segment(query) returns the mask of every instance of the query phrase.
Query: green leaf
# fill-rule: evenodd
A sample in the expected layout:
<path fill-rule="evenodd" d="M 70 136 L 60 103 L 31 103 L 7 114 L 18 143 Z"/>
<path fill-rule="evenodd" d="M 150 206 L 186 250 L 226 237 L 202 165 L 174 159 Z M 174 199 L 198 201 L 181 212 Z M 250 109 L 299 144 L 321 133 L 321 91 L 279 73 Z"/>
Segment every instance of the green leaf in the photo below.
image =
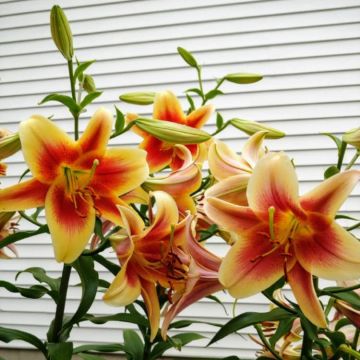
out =
<path fill-rule="evenodd" d="M 202 97 L 202 93 L 200 89 L 194 88 L 189 88 L 191 89 L 187 89 L 186 92 L 191 92 L 195 93 L 201 97 Z"/>
<path fill-rule="evenodd" d="M 93 256 L 93 259 L 104 267 L 112 273 L 112 274 L 116 276 L 120 270 L 120 266 L 119 266 L 112 262 L 108 260 L 99 254 L 97 254 Z"/>
<path fill-rule="evenodd" d="M 210 90 L 209 92 L 205 94 L 205 99 L 208 100 L 212 99 L 219 95 L 223 95 L 224 93 L 221 91 L 217 89 L 213 89 L 215 90 Z"/>
<path fill-rule="evenodd" d="M 86 95 L 84 99 L 82 100 L 80 104 L 80 108 L 83 109 L 88 105 L 91 103 L 103 93 L 99 91 L 95 91 Z"/>
<path fill-rule="evenodd" d="M 40 339 L 33 335 L 23 331 L 1 327 L 0 328 L 0 341 L 2 341 L 6 343 L 8 343 L 15 340 L 19 340 L 24 341 L 32 345 L 39 350 L 46 356 L 47 354 L 47 350 L 45 346 Z"/>
<path fill-rule="evenodd" d="M 49 292 L 49 291 L 46 287 L 39 285 L 34 285 L 29 288 L 18 287 L 11 283 L 4 281 L 0 281 L 0 287 L 4 288 L 8 291 L 14 293 L 20 293 L 23 297 L 36 299 L 40 298 Z"/>
<path fill-rule="evenodd" d="M 93 303 L 95 298 L 98 286 L 98 272 L 94 268 L 94 262 L 92 258 L 87 256 L 81 256 L 72 264 L 78 273 L 81 280 L 82 291 L 82 295 L 79 306 L 76 312 L 70 320 L 64 324 L 62 332 L 66 329 L 72 327 L 74 324 L 79 322 L 88 311 Z"/>
<path fill-rule="evenodd" d="M 47 346 L 48 346 L 49 360 L 70 360 L 72 359 L 73 349 L 73 343 L 71 342 L 64 342 L 60 343 L 48 343 Z"/>
<path fill-rule="evenodd" d="M 322 294 L 325 295 L 329 295 L 337 299 L 345 301 L 352 305 L 356 309 L 360 310 L 360 297 L 357 293 L 353 291 L 343 292 L 336 292 L 328 291 L 326 290 L 330 288 L 326 288 L 322 290 Z"/>
<path fill-rule="evenodd" d="M 33 231 L 23 231 L 12 234 L 1 240 L 0 245 L 0 249 L 8 245 L 24 239 L 27 238 L 37 235 L 45 233 L 49 233 L 49 230 L 47 225 L 42 225 L 44 226 L 40 226 L 37 230 Z"/>
<path fill-rule="evenodd" d="M 115 130 L 115 133 L 118 133 L 122 131 L 124 127 L 125 123 L 125 118 L 122 112 L 115 106 L 116 112 Z"/>
<path fill-rule="evenodd" d="M 259 81 L 263 78 L 262 76 L 258 74 L 246 73 L 233 73 L 225 76 L 225 78 L 227 81 L 239 84 L 249 84 L 254 83 Z"/>
<path fill-rule="evenodd" d="M 154 346 L 153 350 L 151 352 L 150 356 L 150 360 L 156 360 L 160 358 L 164 353 L 166 351 L 174 347 L 178 349 L 179 350 L 184 346 L 192 341 L 202 339 L 205 337 L 197 333 L 182 333 L 184 334 L 179 334 L 172 337 L 168 337 L 167 341 L 165 342 L 160 342 Z"/>
<path fill-rule="evenodd" d="M 74 114 L 78 113 L 81 109 L 77 103 L 70 97 L 65 95 L 59 94 L 54 93 L 47 96 L 42 99 L 39 103 L 39 105 L 41 105 L 47 102 L 52 101 L 60 102 L 68 108 L 72 114 Z"/>
<path fill-rule="evenodd" d="M 275 333 L 272 337 L 271 335 L 270 341 L 269 341 L 272 347 L 275 348 L 275 345 L 278 340 L 285 335 L 290 332 L 293 323 L 295 319 L 296 318 L 291 317 L 290 318 L 281 320 L 279 323 Z"/>
<path fill-rule="evenodd" d="M 198 324 L 205 324 L 218 327 L 222 327 L 222 324 L 210 322 L 195 320 L 180 320 L 173 322 L 169 325 L 169 329 L 177 329 L 187 327 L 195 323 Z"/>
<path fill-rule="evenodd" d="M 103 324 L 109 321 L 119 321 L 123 322 L 132 323 L 141 326 L 148 326 L 148 322 L 146 318 L 144 316 L 135 314 L 123 313 L 117 313 L 119 314 L 115 314 L 106 316 L 95 316 L 88 314 L 83 316 L 82 320 L 80 321 L 91 321 L 92 323 L 99 324 Z"/>
<path fill-rule="evenodd" d="M 198 65 L 196 60 L 194 56 L 187 50 L 181 47 L 178 47 L 177 50 L 180 55 L 185 62 L 190 66 L 196 68 L 198 68 Z"/>
<path fill-rule="evenodd" d="M 123 330 L 124 344 L 124 351 L 130 355 L 131 355 L 131 360 L 143 360 L 144 343 L 143 342 L 140 337 L 135 331 L 130 329 L 125 329 L 127 330 Z"/>
<path fill-rule="evenodd" d="M 220 305 L 223 309 L 226 315 L 228 315 L 228 314 L 227 310 L 225 306 L 219 298 L 214 295 L 209 295 L 205 297 L 207 298 L 214 301 Z"/>
<path fill-rule="evenodd" d="M 224 120 L 222 116 L 219 112 L 217 112 L 216 121 L 216 125 L 217 129 L 221 129 L 224 123 Z"/>
<path fill-rule="evenodd" d="M 76 69 L 74 73 L 74 78 L 80 80 L 80 81 L 82 80 L 81 78 L 83 73 L 89 66 L 95 62 L 95 60 L 91 60 L 79 64 Z"/>
<path fill-rule="evenodd" d="M 124 346 L 120 344 L 114 344 L 89 344 L 76 347 L 73 351 L 73 354 L 90 351 L 105 352 L 109 352 L 124 351 Z"/>
<path fill-rule="evenodd" d="M 337 148 L 339 152 L 342 146 L 342 140 L 337 137 L 334 135 L 330 133 L 323 133 L 323 135 L 327 136 L 331 139 L 333 140 L 337 147 Z"/>
<path fill-rule="evenodd" d="M 360 220 L 351 216 L 343 214 L 337 214 L 335 217 L 335 219 L 345 219 L 357 221 L 360 221 Z"/>
<path fill-rule="evenodd" d="M 195 105 L 193 100 L 189 94 L 185 94 L 190 106 L 190 112 L 195 110 Z"/>
<path fill-rule="evenodd" d="M 234 332 L 252 325 L 260 323 L 264 321 L 278 321 L 289 318 L 295 316 L 285 310 L 280 308 L 275 308 L 269 312 L 263 313 L 250 312 L 244 313 L 234 318 L 224 325 L 215 335 L 210 341 L 209 345 L 217 341 Z"/>
<path fill-rule="evenodd" d="M 20 274 L 25 273 L 29 273 L 33 275 L 34 279 L 41 283 L 46 283 L 53 291 L 58 292 L 60 287 L 60 283 L 61 279 L 59 278 L 53 278 L 48 276 L 43 268 L 37 267 L 32 267 L 18 272 L 16 275 L 15 279 L 17 280 Z"/>
<path fill-rule="evenodd" d="M 18 182 L 20 183 L 27 174 L 30 173 L 30 169 L 26 169 L 21 175 Z"/>
<path fill-rule="evenodd" d="M 325 170 L 324 175 L 324 179 L 327 179 L 339 173 L 341 171 L 336 167 L 338 166 L 333 165 L 329 167 Z"/>

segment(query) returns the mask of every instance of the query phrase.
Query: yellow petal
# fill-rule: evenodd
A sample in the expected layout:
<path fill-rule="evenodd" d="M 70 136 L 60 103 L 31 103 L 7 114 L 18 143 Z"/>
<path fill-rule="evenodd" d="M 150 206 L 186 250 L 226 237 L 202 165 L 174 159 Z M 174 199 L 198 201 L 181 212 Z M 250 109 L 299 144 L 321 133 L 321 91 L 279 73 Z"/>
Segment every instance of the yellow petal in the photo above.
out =
<path fill-rule="evenodd" d="M 343 203 L 347 198 L 359 180 L 360 178 L 360 171 L 356 170 L 349 170 L 333 176 L 323 182 L 312 190 L 303 196 L 302 196 L 300 201 L 301 205 L 305 210 L 322 213 L 334 217 L 336 213 Z"/>
<path fill-rule="evenodd" d="M 250 137 L 244 145 L 242 151 L 242 156 L 245 161 L 249 164 L 251 168 L 254 168 L 257 162 L 264 154 L 264 150 L 262 147 L 263 141 L 268 133 L 267 131 L 259 131 Z"/>
<path fill-rule="evenodd" d="M 253 211 L 261 216 L 266 220 L 268 219 L 268 211 L 269 207 L 275 207 L 275 214 L 290 210 L 293 212 L 300 212 L 298 202 L 298 183 L 295 171 L 291 162 L 287 155 L 283 153 L 269 153 L 258 162 L 248 183 L 247 194 L 249 205 Z"/>
<path fill-rule="evenodd" d="M 301 267 L 300 263 L 296 263 L 293 267 L 288 273 L 288 280 L 295 297 L 301 309 L 307 318 L 314 324 L 319 327 L 323 328 L 327 327 L 326 319 L 322 308 L 318 298 L 315 291 L 311 274 Z"/>
<path fill-rule="evenodd" d="M 92 200 L 90 196 L 85 194 L 75 194 L 76 205 L 66 192 L 63 182 L 55 182 L 49 189 L 45 202 L 45 211 L 47 221 L 51 235 L 55 253 L 56 260 L 59 262 L 70 263 L 76 260 L 86 246 L 94 229 L 95 221 L 95 212 Z"/>
<path fill-rule="evenodd" d="M 90 120 L 84 132 L 80 138 L 78 142 L 83 152 L 83 153 L 92 152 L 92 151 L 96 152 L 96 156 L 102 156 L 105 152 L 107 144 L 111 134 L 113 119 L 111 112 L 104 108 L 99 108 Z"/>
<path fill-rule="evenodd" d="M 214 110 L 214 109 L 213 105 L 209 104 L 207 104 L 193 111 L 187 116 L 186 120 L 186 124 L 189 126 L 196 128 L 200 128 L 205 124 L 212 114 Z"/>
<path fill-rule="evenodd" d="M 157 93 L 155 99 L 154 103 L 153 118 L 160 120 L 165 120 L 182 124 L 186 123 L 185 122 L 185 116 L 183 112 L 179 101 L 175 95 L 170 91 L 165 91 L 163 92 Z"/>
<path fill-rule="evenodd" d="M 62 163 L 71 164 L 77 159 L 80 153 L 77 145 L 68 135 L 55 125 L 56 124 L 43 116 L 35 115 L 20 124 L 19 133 L 23 152 L 25 160 L 34 177 L 44 183 L 51 184 L 60 173 Z"/>

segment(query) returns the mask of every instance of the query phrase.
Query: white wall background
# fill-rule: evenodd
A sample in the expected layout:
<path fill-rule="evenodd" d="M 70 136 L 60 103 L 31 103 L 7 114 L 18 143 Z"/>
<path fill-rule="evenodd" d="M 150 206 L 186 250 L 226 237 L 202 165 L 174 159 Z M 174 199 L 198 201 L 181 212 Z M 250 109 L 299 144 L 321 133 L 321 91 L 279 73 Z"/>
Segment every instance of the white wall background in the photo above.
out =
<path fill-rule="evenodd" d="M 359 125 L 360 106 L 359 97 L 360 71 L 360 0 L 172 0 L 107 0 L 103 1 L 89 0 L 21 0 L 0 2 L 0 126 L 16 131 L 19 122 L 36 113 L 54 117 L 55 121 L 71 133 L 72 129 L 71 119 L 64 108 L 51 104 L 39 107 L 37 103 L 49 92 L 68 92 L 67 69 L 62 57 L 55 49 L 49 34 L 49 10 L 55 2 L 64 8 L 72 26 L 76 55 L 80 61 L 97 59 L 90 72 L 94 77 L 97 85 L 104 93 L 93 106 L 89 106 L 89 115 L 99 105 L 111 106 L 116 103 L 123 111 L 138 111 L 150 116 L 152 107 L 141 108 L 119 103 L 118 97 L 122 92 L 148 90 L 156 91 L 171 89 L 181 96 L 183 90 L 194 85 L 195 73 L 186 67 L 176 52 L 176 47 L 181 46 L 191 50 L 203 65 L 205 83 L 208 87 L 215 78 L 230 72 L 256 72 L 264 75 L 264 80 L 256 84 L 245 86 L 225 84 L 227 95 L 216 99 L 215 105 L 225 118 L 238 117 L 265 122 L 286 132 L 288 137 L 277 141 L 268 141 L 267 145 L 274 150 L 286 150 L 296 163 L 302 190 L 309 189 L 322 179 L 323 170 L 335 161 L 336 152 L 331 141 L 319 133 L 330 132 L 338 134 Z M 53 316 L 54 306 L 48 298 L 30 301 L 0 289 L 0 325 L 22 329 L 44 338 L 47 325 Z M 44 266 L 52 276 L 59 276 L 60 267 L 53 259 L 51 245 L 45 236 L 24 240 L 19 246 L 20 259 L 0 262 L 0 279 L 12 281 L 17 271 L 32 266 Z M 246 336 L 232 335 L 204 350 L 205 341 L 195 342 L 183 350 L 182 355 L 210 357 L 235 354 L 242 358 L 253 358 L 256 347 Z M 73 340 L 78 343 L 122 341 L 121 328 L 129 325 L 114 322 L 100 327 L 86 322 L 73 331 Z M 229 318 L 218 304 L 204 300 L 181 313 L 181 318 L 210 319 L 216 321 L 224 321 Z M 2 186 L 13 184 L 26 168 L 19 154 L 9 160 L 8 178 L 2 179 Z M 257 296 L 240 302 L 236 312 L 268 310 L 262 297 Z M 239 151 L 245 138 L 240 132 L 229 129 L 220 136 Z M 355 214 L 359 209 L 359 189 L 344 206 L 344 211 Z M 74 287 L 69 290 L 68 313 L 76 309 L 80 289 Z M 91 312 L 99 314 L 110 314 L 114 309 L 103 305 L 99 296 Z M 137 139 L 133 134 L 127 134 L 116 140 L 124 144 L 135 144 Z M 213 334 L 213 328 L 197 325 L 191 330 L 198 330 L 210 338 Z M 218 240 L 210 247 L 222 255 L 227 248 Z M 26 285 L 32 283 L 30 278 L 22 275 L 17 284 Z M 229 309 L 232 303 L 231 297 L 220 294 Z M 214 117 L 206 127 L 209 132 L 214 130 Z M 101 277 L 111 281 L 111 276 L 102 270 Z M 86 114 L 80 123 L 83 130 L 88 118 Z M 9 346 L 24 346 L 23 342 Z M 247 328 L 242 334 L 254 331 Z"/>

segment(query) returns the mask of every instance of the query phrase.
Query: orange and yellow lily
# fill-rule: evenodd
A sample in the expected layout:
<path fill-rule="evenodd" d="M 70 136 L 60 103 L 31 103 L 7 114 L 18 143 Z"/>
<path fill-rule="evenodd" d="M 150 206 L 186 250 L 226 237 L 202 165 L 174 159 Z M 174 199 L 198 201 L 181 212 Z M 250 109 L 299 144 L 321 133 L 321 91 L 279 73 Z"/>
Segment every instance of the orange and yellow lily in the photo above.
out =
<path fill-rule="evenodd" d="M 78 141 L 73 140 L 50 120 L 41 116 L 36 115 L 20 124 L 19 134 L 24 156 L 33 178 L 16 185 L 0 190 L 0 211 L 13 211 L 45 206 L 45 213 L 52 239 L 56 260 L 60 262 L 71 263 L 79 256 L 85 247 L 93 231 L 96 215 L 101 216 L 117 224 L 122 224 L 121 217 L 116 205 L 120 201 L 118 197 L 140 185 L 146 178 L 148 174 L 148 168 L 145 159 L 146 155 L 144 151 L 138 149 L 122 148 L 106 148 L 110 136 L 113 121 L 111 113 L 104 109 L 99 109 L 94 115 L 88 124 L 86 129 Z"/>
<path fill-rule="evenodd" d="M 122 266 L 121 270 L 112 283 L 104 296 L 104 301 L 110 305 L 119 306 L 129 305 L 142 294 L 147 310 L 151 327 L 151 341 L 155 338 L 159 328 L 160 316 L 160 307 L 156 289 L 157 283 L 168 290 L 168 298 L 172 304 L 164 321 L 165 327 L 163 333 L 165 338 L 167 327 L 172 318 L 185 307 L 214 291 L 221 288 L 217 272 L 221 260 L 207 251 L 199 244 L 186 234 L 190 231 L 188 224 L 191 219 L 190 215 L 180 221 L 176 203 L 170 195 L 162 191 L 156 191 L 150 195 L 155 198 L 157 211 L 155 216 L 151 216 L 151 223 L 149 227 L 145 227 L 141 219 L 132 211 L 124 207 L 120 207 L 126 221 L 127 233 L 121 232 L 111 238 L 114 249 Z"/>
<path fill-rule="evenodd" d="M 199 129 L 204 125 L 211 115 L 213 111 L 213 105 L 205 105 L 195 110 L 188 115 L 184 114 L 179 101 L 175 95 L 170 91 L 165 91 L 156 94 L 154 103 L 153 114 L 153 118 L 159 120 L 164 120 L 180 124 Z M 174 170 L 179 169 L 183 164 L 184 160 L 173 144 L 167 143 L 158 139 L 136 127 L 131 128 L 144 139 L 140 144 L 139 147 L 147 151 L 147 161 L 150 168 L 150 172 L 156 172 L 161 170 L 168 165 Z M 205 144 L 193 144 L 185 145 L 191 152 L 194 159 L 198 158 L 202 156 Z M 137 115 L 133 114 L 129 114 L 127 118 L 130 121 L 137 119 Z"/>
<path fill-rule="evenodd" d="M 258 161 L 246 189 L 246 196 L 239 196 L 236 204 L 210 195 L 214 188 L 206 198 L 205 211 L 211 219 L 226 229 L 237 233 L 238 238 L 225 257 L 221 266 L 219 274 L 220 281 L 229 291 L 231 295 L 237 298 L 246 297 L 264 290 L 280 278 L 285 275 L 300 307 L 309 320 L 319 327 L 326 327 L 327 323 L 322 307 L 317 297 L 313 284 L 312 274 L 325 279 L 335 280 L 356 279 L 360 274 L 360 242 L 335 222 L 334 216 L 360 178 L 360 171 L 354 170 L 347 171 L 334 176 L 325 181 L 308 193 L 298 198 L 298 183 L 293 165 L 288 157 L 283 153 L 270 153 Z M 223 186 L 221 182 L 213 187 Z"/>

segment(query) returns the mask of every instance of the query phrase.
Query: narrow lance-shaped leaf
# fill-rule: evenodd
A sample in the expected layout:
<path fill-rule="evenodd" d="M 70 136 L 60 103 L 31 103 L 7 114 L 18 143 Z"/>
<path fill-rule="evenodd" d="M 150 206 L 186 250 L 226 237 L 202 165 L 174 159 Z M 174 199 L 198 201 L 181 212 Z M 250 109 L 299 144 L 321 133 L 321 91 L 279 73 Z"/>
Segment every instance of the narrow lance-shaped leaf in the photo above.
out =
<path fill-rule="evenodd" d="M 76 69 L 74 73 L 74 78 L 80 79 L 81 78 L 83 73 L 89 66 L 95 62 L 95 60 L 90 60 L 92 61 L 87 61 L 79 64 Z"/>
<path fill-rule="evenodd" d="M 116 114 L 115 129 L 115 133 L 118 133 L 122 131 L 124 127 L 125 123 L 125 118 L 122 112 L 115 106 Z"/>
<path fill-rule="evenodd" d="M 85 96 L 85 98 L 81 101 L 80 106 L 81 109 L 85 108 L 85 107 L 91 103 L 102 94 L 102 92 L 96 91 L 94 92 L 92 92 Z"/>
<path fill-rule="evenodd" d="M 73 343 L 71 342 L 63 342 L 61 343 L 48 343 L 48 346 L 49 360 L 70 360 L 72 359 L 73 349 Z"/>
<path fill-rule="evenodd" d="M 42 99 L 39 103 L 39 105 L 41 105 L 50 101 L 54 101 L 59 102 L 64 105 L 69 109 L 72 114 L 74 114 L 78 113 L 81 109 L 77 103 L 70 97 L 66 95 L 58 94 L 54 93 L 47 96 Z"/>
<path fill-rule="evenodd" d="M 134 330 L 127 329 L 123 331 L 124 343 L 124 351 L 130 355 L 132 360 L 143 360 L 144 344 L 140 337 Z"/>

